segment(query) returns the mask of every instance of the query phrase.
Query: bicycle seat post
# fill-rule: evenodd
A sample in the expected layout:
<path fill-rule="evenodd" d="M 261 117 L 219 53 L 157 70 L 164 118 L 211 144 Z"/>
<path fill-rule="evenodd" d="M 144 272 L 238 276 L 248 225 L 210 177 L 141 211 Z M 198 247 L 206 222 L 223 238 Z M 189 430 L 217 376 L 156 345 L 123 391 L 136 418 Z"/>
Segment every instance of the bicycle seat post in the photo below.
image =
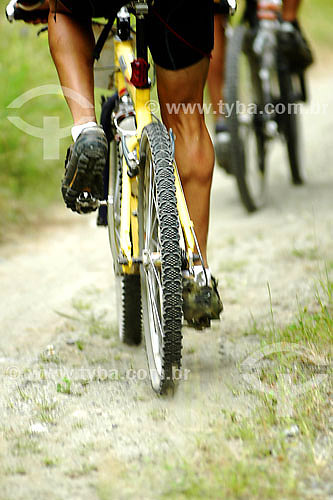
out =
<path fill-rule="evenodd" d="M 131 83 L 137 88 L 149 88 L 148 70 L 149 68 L 148 59 L 148 49 L 147 38 L 145 32 L 146 17 L 148 14 L 148 6 L 147 2 L 144 1 L 140 2 L 134 2 L 134 6 L 133 9 L 136 16 L 136 58 L 132 64 L 132 72 Z"/>

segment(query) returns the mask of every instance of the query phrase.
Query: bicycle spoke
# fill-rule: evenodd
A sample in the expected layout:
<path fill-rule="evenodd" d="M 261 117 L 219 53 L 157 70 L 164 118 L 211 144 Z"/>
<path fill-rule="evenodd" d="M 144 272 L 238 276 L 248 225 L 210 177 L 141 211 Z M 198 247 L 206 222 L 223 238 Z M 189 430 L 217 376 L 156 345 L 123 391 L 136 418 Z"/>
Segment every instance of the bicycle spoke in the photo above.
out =
<path fill-rule="evenodd" d="M 156 192 L 155 183 L 152 183 L 151 188 L 149 192 L 149 201 L 148 218 L 147 225 L 149 228 L 149 233 L 146 232 L 146 239 L 145 248 L 149 247 L 149 242 L 153 242 L 156 248 L 158 247 L 158 243 L 155 239 L 151 238 L 155 231 L 155 228 L 157 225 L 158 220 L 157 215 L 157 211 L 156 206 L 157 208 Z"/>
<path fill-rule="evenodd" d="M 116 229 L 115 228 L 116 239 L 118 243 L 118 246 L 120 246 L 120 232 Z"/>
<path fill-rule="evenodd" d="M 162 286 L 160 278 L 157 273 L 155 265 L 152 259 L 150 254 L 148 254 L 154 274 L 159 287 L 160 292 L 162 295 Z"/>
<path fill-rule="evenodd" d="M 153 295 L 157 300 L 157 296 L 156 294 L 152 288 L 153 286 L 151 280 L 152 279 L 148 279 L 148 284 L 150 291 L 150 299 L 154 314 L 155 321 L 154 322 L 158 327 L 158 332 L 160 333 L 159 337 L 162 338 L 163 336 L 163 331 L 159 316 L 158 309 L 157 311 L 156 301 L 151 300 Z M 156 328 L 155 331 L 156 333 Z"/>
<path fill-rule="evenodd" d="M 149 240 L 150 240 L 151 222 L 152 208 L 152 190 L 154 185 L 153 180 L 148 183 L 148 179 L 146 182 L 149 187 L 148 200 L 148 205 L 147 222 L 147 226 L 149 230 L 149 232 L 146 231 L 145 246 L 145 248 L 147 248 Z M 149 179 L 152 179 L 153 174 L 152 169 L 152 163 L 150 160 L 149 169 Z"/>
<path fill-rule="evenodd" d="M 156 304 L 158 298 L 156 293 L 153 289 L 153 285 L 151 281 L 151 277 L 149 271 L 147 273 L 147 281 L 149 289 L 149 296 L 148 298 L 151 306 L 151 310 L 153 314 L 153 318 L 152 318 L 154 326 L 153 330 L 151 333 L 152 344 L 156 367 L 158 372 L 161 373 L 162 364 L 161 359 L 161 350 L 163 335 L 163 330 L 161 325 L 159 312 Z"/>
<path fill-rule="evenodd" d="M 152 229 L 154 230 L 150 231 L 151 237 L 150 235 L 149 241 L 150 245 L 146 245 L 150 248 L 153 248 L 154 250 L 158 249 L 158 240 L 157 240 L 153 237 L 154 235 L 156 225 L 157 221 L 157 217 L 155 213 L 155 215 Z"/>

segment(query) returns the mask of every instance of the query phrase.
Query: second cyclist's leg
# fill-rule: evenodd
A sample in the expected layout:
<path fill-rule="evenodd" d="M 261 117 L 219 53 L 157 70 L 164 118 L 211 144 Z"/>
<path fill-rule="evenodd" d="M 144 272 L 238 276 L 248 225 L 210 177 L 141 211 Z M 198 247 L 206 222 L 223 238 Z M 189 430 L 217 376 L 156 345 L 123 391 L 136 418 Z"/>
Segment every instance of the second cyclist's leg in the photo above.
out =
<path fill-rule="evenodd" d="M 291 69 L 302 71 L 308 67 L 313 61 L 313 56 L 309 45 L 301 29 L 297 18 L 301 4 L 301 0 L 283 0 L 283 9 L 282 13 L 283 21 L 280 34 L 281 48 L 286 54 L 290 62 Z"/>
<path fill-rule="evenodd" d="M 283 5 L 283 19 L 286 21 L 292 22 L 296 20 L 299 7 L 300 7 L 301 1 L 302 0 L 284 0 Z"/>
<path fill-rule="evenodd" d="M 225 28 L 226 19 L 224 15 L 217 13 L 214 16 L 214 46 L 207 79 L 207 84 L 213 108 L 214 119 L 217 121 L 224 116 L 223 97 L 224 77 L 225 55 L 225 47 L 226 43 Z"/>
<path fill-rule="evenodd" d="M 213 114 L 215 125 L 214 145 L 215 149 L 217 163 L 225 169 L 229 174 L 231 171 L 229 158 L 230 140 L 230 135 L 226 118 L 226 108 L 223 99 L 223 95 L 225 64 L 226 42 L 225 28 L 227 20 L 227 16 L 219 11 L 220 4 L 215 2 L 214 5 L 215 9 L 214 20 L 214 48 L 212 52 L 212 56 L 208 73 L 207 84 L 213 109 Z"/>
<path fill-rule="evenodd" d="M 103 199 L 103 171 L 107 153 L 107 142 L 103 130 L 97 126 L 94 105 L 93 55 L 94 39 L 89 17 L 75 17 L 69 9 L 59 1 L 50 0 L 49 29 L 49 41 L 50 49 L 66 99 L 73 117 L 74 125 L 72 132 L 74 143 L 68 150 L 65 167 L 65 174 L 62 184 L 62 193 L 67 206 L 76 211 L 76 200 L 82 191 L 90 192 L 93 197 Z"/>

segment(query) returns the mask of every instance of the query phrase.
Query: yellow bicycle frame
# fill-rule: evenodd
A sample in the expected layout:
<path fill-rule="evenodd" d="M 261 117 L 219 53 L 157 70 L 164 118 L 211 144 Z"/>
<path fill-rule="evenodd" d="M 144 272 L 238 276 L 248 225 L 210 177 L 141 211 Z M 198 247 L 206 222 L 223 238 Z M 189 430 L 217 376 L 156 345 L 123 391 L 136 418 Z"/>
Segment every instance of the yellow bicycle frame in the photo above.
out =
<path fill-rule="evenodd" d="M 126 89 L 132 100 L 136 116 L 137 132 L 135 136 L 127 137 L 126 142 L 129 152 L 136 151 L 139 155 L 139 147 L 142 131 L 145 126 L 152 122 L 152 116 L 148 104 L 150 101 L 150 88 L 140 89 L 134 87 L 131 83 L 131 64 L 134 59 L 134 45 L 133 40 L 129 41 L 123 41 L 116 39 L 114 40 L 115 56 L 115 64 L 121 70 L 116 72 L 115 77 L 115 85 L 119 95 L 122 95 Z M 122 191 L 121 208 L 120 231 L 120 244 L 121 250 L 128 263 L 122 266 L 124 274 L 132 274 L 138 272 L 137 267 L 133 263 L 133 259 L 139 258 L 138 216 L 138 181 L 137 177 L 131 178 L 127 173 L 128 167 L 125 159 L 123 156 L 122 173 Z M 176 164 L 175 167 L 175 179 L 177 203 L 180 222 L 183 233 L 188 261 L 192 267 L 195 244 L 193 224 L 190 218 Z"/>

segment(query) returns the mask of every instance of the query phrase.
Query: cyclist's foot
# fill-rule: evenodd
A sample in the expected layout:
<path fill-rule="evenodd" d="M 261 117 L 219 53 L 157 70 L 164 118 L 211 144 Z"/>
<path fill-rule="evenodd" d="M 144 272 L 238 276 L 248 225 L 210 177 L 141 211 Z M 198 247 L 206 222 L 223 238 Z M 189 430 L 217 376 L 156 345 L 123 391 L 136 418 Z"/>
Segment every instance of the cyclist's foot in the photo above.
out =
<path fill-rule="evenodd" d="M 313 56 L 308 43 L 302 32 L 297 20 L 293 21 L 294 22 L 282 21 L 281 28 L 279 35 L 280 46 L 289 61 L 291 70 L 298 72 L 304 70 L 313 63 Z"/>
<path fill-rule="evenodd" d="M 214 144 L 217 162 L 228 174 L 232 174 L 230 159 L 230 132 L 227 125 L 225 118 L 221 118 L 216 122 Z"/>
<path fill-rule="evenodd" d="M 62 183 L 62 194 L 67 207 L 74 211 L 81 213 L 90 212 L 97 209 L 97 204 L 96 200 L 103 200 L 104 196 L 103 185 L 103 172 L 107 156 L 107 152 L 108 146 L 106 137 L 102 128 L 98 126 L 93 126 L 84 128 L 74 143 L 68 148 L 65 164 L 65 174 Z M 80 197 L 82 203 L 77 203 Z"/>
<path fill-rule="evenodd" d="M 216 320 L 220 318 L 220 314 L 223 310 L 223 306 L 217 287 L 217 282 L 214 277 L 209 277 L 208 286 L 203 271 L 195 277 L 183 276 L 183 310 L 184 318 L 187 322 L 189 326 L 199 330 L 210 327 L 211 320 Z"/>

